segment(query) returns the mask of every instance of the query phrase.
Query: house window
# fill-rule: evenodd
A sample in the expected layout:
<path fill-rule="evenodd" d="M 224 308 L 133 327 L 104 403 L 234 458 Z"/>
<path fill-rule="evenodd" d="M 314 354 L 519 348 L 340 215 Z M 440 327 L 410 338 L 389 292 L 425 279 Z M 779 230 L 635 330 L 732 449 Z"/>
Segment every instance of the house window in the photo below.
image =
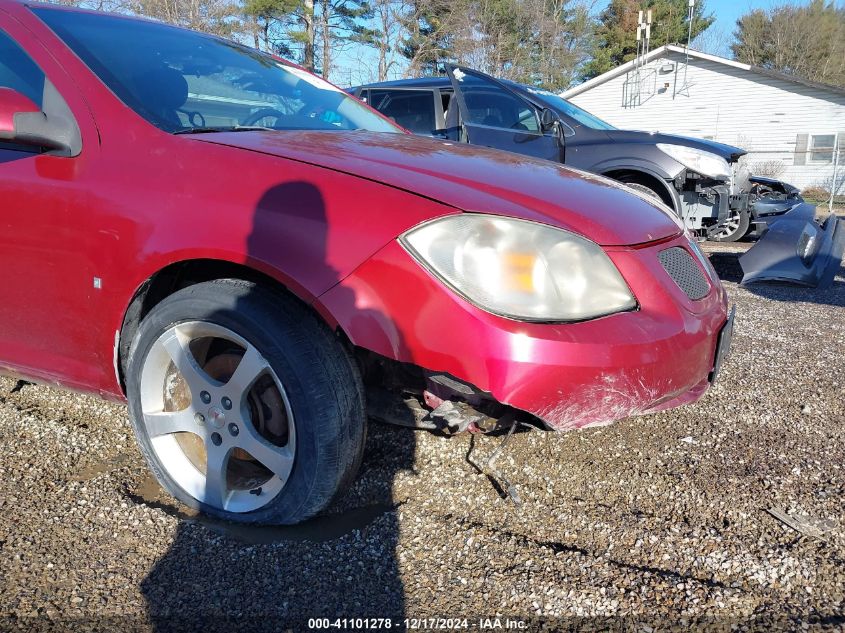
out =
<path fill-rule="evenodd" d="M 809 146 L 809 162 L 814 163 L 828 164 L 833 162 L 833 155 L 836 138 L 836 134 L 824 134 L 820 135 L 811 135 Z"/>

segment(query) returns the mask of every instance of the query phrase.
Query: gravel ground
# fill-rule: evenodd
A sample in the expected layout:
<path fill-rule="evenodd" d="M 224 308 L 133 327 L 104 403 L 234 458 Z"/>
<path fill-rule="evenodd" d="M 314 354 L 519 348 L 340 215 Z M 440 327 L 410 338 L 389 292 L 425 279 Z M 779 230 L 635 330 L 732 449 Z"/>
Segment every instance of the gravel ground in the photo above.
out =
<path fill-rule="evenodd" d="M 756 623 L 761 628 L 845 628 L 845 397 L 845 278 L 842 270 L 832 290 L 818 291 L 785 287 L 737 288 L 739 246 L 707 245 L 738 309 L 733 353 L 718 384 L 697 404 L 682 409 L 623 421 L 609 427 L 565 434 L 528 432 L 515 435 L 497 465 L 518 488 L 524 504 L 518 508 L 470 463 L 489 456 L 501 440 L 491 437 L 445 437 L 372 424 L 362 472 L 350 494 L 323 517 L 296 528 L 238 528 L 193 516 L 162 494 L 148 476 L 135 445 L 124 407 L 75 394 L 0 378 L 0 628 L 90 628 L 100 630 L 171 630 L 203 618 L 205 631 L 234 618 L 251 628 L 305 629 L 310 616 L 468 617 L 471 629 L 479 616 L 544 617 L 526 625 L 552 629 L 590 626 L 650 631 L 694 621 L 712 628 Z M 771 507 L 815 522 L 816 536 L 803 535 L 767 513 Z"/>

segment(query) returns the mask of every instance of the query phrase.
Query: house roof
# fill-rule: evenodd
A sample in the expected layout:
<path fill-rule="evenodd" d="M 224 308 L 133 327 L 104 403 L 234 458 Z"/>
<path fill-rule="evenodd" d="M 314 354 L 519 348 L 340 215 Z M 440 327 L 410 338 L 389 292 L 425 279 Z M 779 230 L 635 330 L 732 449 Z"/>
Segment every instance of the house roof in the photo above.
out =
<path fill-rule="evenodd" d="M 732 60 L 692 49 L 687 50 L 691 57 L 721 64 L 738 69 L 788 82 L 845 95 L 845 88 L 806 80 L 795 76 Z M 631 60 L 598 76 L 571 88 L 560 94 L 565 98 L 571 98 L 624 73 L 633 68 L 637 60 Z M 662 46 L 651 51 L 643 58 L 646 63 L 659 58 L 670 52 L 686 55 L 687 51 L 685 47 L 674 44 Z"/>

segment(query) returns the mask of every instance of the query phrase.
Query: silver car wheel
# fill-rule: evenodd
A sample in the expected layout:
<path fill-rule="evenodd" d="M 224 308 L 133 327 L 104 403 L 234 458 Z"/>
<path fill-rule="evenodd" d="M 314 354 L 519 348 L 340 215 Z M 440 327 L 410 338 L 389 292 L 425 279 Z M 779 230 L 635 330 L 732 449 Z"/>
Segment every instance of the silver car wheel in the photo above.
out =
<path fill-rule="evenodd" d="M 712 236 L 715 239 L 724 239 L 732 236 L 740 229 L 741 219 L 741 212 L 737 211 L 720 224 L 718 228 Z"/>
<path fill-rule="evenodd" d="M 140 396 L 144 429 L 159 463 L 176 485 L 197 501 L 220 510 L 235 513 L 251 512 L 268 504 L 281 492 L 292 471 L 296 448 L 295 424 L 285 389 L 267 361 L 253 345 L 231 330 L 209 322 L 191 321 L 172 326 L 155 341 L 145 359 L 141 373 Z"/>

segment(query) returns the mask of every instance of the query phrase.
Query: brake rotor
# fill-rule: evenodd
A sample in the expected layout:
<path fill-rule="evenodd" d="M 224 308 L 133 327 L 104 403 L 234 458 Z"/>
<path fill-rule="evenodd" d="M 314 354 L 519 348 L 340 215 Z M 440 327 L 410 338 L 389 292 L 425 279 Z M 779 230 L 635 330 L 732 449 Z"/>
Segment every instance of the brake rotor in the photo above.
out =
<path fill-rule="evenodd" d="M 243 422 L 251 423 L 264 439 L 277 446 L 284 446 L 288 439 L 288 426 L 285 405 L 281 394 L 270 374 L 259 378 L 247 394 L 247 404 L 250 419 Z M 273 474 L 244 449 L 236 448 L 231 452 L 227 478 L 229 486 L 235 489 L 253 489 L 265 483 Z M 191 406 L 192 398 L 189 387 L 176 367 L 172 362 L 166 373 L 164 384 L 164 411 L 179 411 Z M 208 357 L 201 366 L 208 376 L 222 383 L 227 382 L 235 372 L 243 356 L 243 349 L 229 349 Z M 204 474 L 206 469 L 206 451 L 204 442 L 199 436 L 192 433 L 178 433 L 175 438 L 181 449 L 193 465 Z M 212 349 L 209 343 L 207 352 Z"/>

